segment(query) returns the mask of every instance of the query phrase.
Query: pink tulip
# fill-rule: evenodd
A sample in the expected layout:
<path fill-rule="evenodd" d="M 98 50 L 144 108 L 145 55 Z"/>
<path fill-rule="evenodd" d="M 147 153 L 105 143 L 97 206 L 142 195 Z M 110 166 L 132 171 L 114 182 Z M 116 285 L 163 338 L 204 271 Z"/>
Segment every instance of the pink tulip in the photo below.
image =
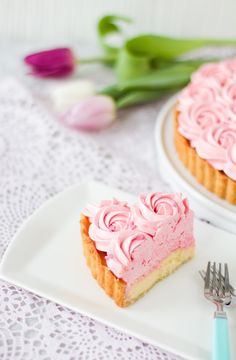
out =
<path fill-rule="evenodd" d="M 24 58 L 24 62 L 31 67 L 32 70 L 31 75 L 38 77 L 46 77 L 59 78 L 68 76 L 74 71 L 75 65 L 75 59 L 72 50 L 68 48 L 57 48 L 55 49 L 48 50 L 28 55 Z"/>
<path fill-rule="evenodd" d="M 116 108 L 114 100 L 111 97 L 102 95 L 96 95 L 82 100 L 74 105 L 69 109 L 62 114 L 60 118 L 63 123 L 67 126 L 76 129 L 90 131 L 95 131 L 100 130 L 110 125 L 115 119 Z"/>

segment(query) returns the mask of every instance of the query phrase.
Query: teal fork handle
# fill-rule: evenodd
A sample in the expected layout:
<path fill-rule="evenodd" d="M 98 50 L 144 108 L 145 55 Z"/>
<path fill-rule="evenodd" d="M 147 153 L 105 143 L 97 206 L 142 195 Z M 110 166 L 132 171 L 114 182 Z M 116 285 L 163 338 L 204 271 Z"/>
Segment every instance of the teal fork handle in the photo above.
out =
<path fill-rule="evenodd" d="M 214 326 L 213 347 L 213 360 L 230 360 L 230 353 L 229 340 L 228 321 L 226 315 L 224 316 L 226 317 L 222 317 L 215 315 L 214 322 Z"/>

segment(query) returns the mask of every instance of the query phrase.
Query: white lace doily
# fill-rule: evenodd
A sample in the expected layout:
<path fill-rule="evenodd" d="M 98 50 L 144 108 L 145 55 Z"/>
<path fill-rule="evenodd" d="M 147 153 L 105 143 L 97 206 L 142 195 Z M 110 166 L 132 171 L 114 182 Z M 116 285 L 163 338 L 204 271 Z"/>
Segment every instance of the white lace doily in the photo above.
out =
<path fill-rule="evenodd" d="M 59 124 L 50 111 L 43 89 L 52 82 L 27 79 L 21 76 L 25 84 L 30 87 L 30 92 L 13 78 L 0 83 L 0 253 L 1 257 L 19 226 L 35 209 L 50 197 L 71 185 L 92 178 L 135 194 L 151 190 L 165 190 L 169 187 L 161 180 L 157 165 L 157 157 L 153 136 L 154 125 L 161 102 L 123 111 L 119 114 L 120 118 L 111 128 L 95 134 L 89 134 L 72 131 Z M 176 360 L 180 358 L 163 350 L 140 341 L 91 319 L 5 282 L 0 281 L 0 360 L 92 360 Z M 6 70 L 14 74 L 22 74 L 22 66 L 14 59 L 20 59 L 23 53 L 29 52 L 31 45 L 17 48 L 16 44 L 10 48 L 7 42 L 1 44 L 0 77 L 4 75 Z M 108 70 L 90 67 L 88 72 L 81 68 L 79 76 L 92 78 L 98 85 L 111 82 L 111 75 Z M 89 45 L 87 53 L 95 53 Z M 207 50 L 205 56 L 213 55 Z M 234 50 L 225 54 L 236 54 Z M 37 95 L 32 97 L 31 92 Z"/>

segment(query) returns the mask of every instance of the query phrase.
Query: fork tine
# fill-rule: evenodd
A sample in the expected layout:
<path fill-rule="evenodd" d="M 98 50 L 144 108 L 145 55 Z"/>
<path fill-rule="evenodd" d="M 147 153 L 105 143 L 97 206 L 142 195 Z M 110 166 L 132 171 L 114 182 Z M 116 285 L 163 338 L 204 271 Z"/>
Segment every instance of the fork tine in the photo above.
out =
<path fill-rule="evenodd" d="M 214 261 L 213 268 L 213 272 L 212 277 L 213 275 L 211 286 L 211 292 L 214 293 L 216 292 L 217 285 L 216 282 L 217 281 L 216 276 L 216 264 Z"/>
<path fill-rule="evenodd" d="M 199 270 L 199 273 L 202 279 L 205 281 L 205 271 L 203 270 Z"/>
<path fill-rule="evenodd" d="M 229 275 L 228 266 L 226 262 L 225 264 L 225 282 L 224 282 L 226 297 L 230 292 L 230 288 L 229 279 Z"/>
<path fill-rule="evenodd" d="M 206 274 L 205 278 L 205 282 L 204 287 L 205 291 L 210 291 L 210 287 L 211 281 L 210 283 L 211 269 L 211 264 L 212 263 L 208 262 Z"/>
<path fill-rule="evenodd" d="M 219 296 L 222 296 L 223 294 L 222 277 L 222 275 L 221 268 L 222 266 L 220 262 L 219 264 L 218 279 L 218 292 Z"/>

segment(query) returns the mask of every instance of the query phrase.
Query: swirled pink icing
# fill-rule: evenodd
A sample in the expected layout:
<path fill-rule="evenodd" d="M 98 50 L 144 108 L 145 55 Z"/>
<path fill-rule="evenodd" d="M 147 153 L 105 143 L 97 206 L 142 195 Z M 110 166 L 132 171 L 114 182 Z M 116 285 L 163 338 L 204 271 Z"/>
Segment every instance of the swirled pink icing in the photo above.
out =
<path fill-rule="evenodd" d="M 137 205 L 133 207 L 133 211 L 134 223 L 143 231 L 154 236 L 160 224 L 166 222 L 170 222 L 177 223 L 183 214 L 187 211 L 188 207 L 186 200 L 182 200 L 180 195 L 176 194 L 170 194 L 162 193 L 156 192 L 158 193 L 151 193 L 147 195 L 140 195 Z"/>
<path fill-rule="evenodd" d="M 221 170 L 225 165 L 227 157 L 227 149 L 231 148 L 232 145 L 236 144 L 236 129 L 231 128 L 226 124 L 223 123 L 218 125 L 213 126 L 206 129 L 201 138 L 197 139 L 195 143 L 196 150 L 201 157 L 207 160 L 211 165 L 217 169 Z"/>
<path fill-rule="evenodd" d="M 153 240 L 149 235 L 144 233 L 137 230 L 124 230 L 117 234 L 114 240 L 109 244 L 111 245 L 107 248 L 107 252 L 106 261 L 108 266 L 113 272 L 118 277 L 122 277 L 123 273 L 124 273 L 124 269 L 128 268 L 130 263 L 133 261 L 133 254 L 136 248 L 138 248 L 144 241 L 149 242 Z"/>
<path fill-rule="evenodd" d="M 226 66 L 225 62 L 222 62 L 218 63 L 212 63 L 206 64 L 201 66 L 199 70 L 194 73 L 191 78 L 192 82 L 197 82 L 195 81 L 203 80 L 205 81 L 210 79 L 223 86 L 228 79 L 231 75 L 231 71 L 229 66 Z"/>
<path fill-rule="evenodd" d="M 236 144 L 236 58 L 218 63 L 206 64 L 199 68 L 192 76 L 190 84 L 182 91 L 178 99 L 179 125 L 178 129 L 181 134 L 190 141 L 192 147 L 195 148 L 199 156 L 206 160 L 215 168 L 224 171 L 231 179 L 236 180 L 236 172 L 234 158 L 234 144 Z"/>
<path fill-rule="evenodd" d="M 182 91 L 181 97 L 183 100 L 184 98 L 186 103 L 192 103 L 196 101 L 198 102 L 205 103 L 214 102 L 220 99 L 220 91 L 221 87 L 220 84 L 212 79 L 208 79 L 207 83 L 204 79 L 199 79 L 192 83 Z M 182 101 L 180 105 L 185 105 Z"/>
<path fill-rule="evenodd" d="M 94 240 L 96 244 L 96 248 L 101 251 L 106 251 L 110 244 L 110 243 L 119 232 L 123 230 L 131 229 L 135 228 L 132 217 L 132 213 L 129 206 L 124 202 L 117 201 L 116 198 L 112 200 L 106 200 L 101 202 L 99 206 L 92 205 L 88 205 L 86 209 L 82 212 L 87 216 L 88 216 L 91 222 L 89 229 L 89 234 L 90 238 Z"/>
<path fill-rule="evenodd" d="M 115 200 L 108 200 L 104 201 L 97 206 L 89 206 L 82 212 L 90 218 L 89 236 L 95 243 L 96 248 L 101 251 L 105 252 L 105 257 L 108 267 L 118 278 L 122 278 L 127 284 L 127 290 L 138 280 L 159 266 L 162 261 L 173 251 L 177 249 L 191 246 L 194 244 L 193 231 L 193 213 L 189 208 L 187 200 L 182 198 L 181 194 L 168 194 L 159 192 L 140 196 L 137 204 L 130 206 L 128 204 Z"/>

